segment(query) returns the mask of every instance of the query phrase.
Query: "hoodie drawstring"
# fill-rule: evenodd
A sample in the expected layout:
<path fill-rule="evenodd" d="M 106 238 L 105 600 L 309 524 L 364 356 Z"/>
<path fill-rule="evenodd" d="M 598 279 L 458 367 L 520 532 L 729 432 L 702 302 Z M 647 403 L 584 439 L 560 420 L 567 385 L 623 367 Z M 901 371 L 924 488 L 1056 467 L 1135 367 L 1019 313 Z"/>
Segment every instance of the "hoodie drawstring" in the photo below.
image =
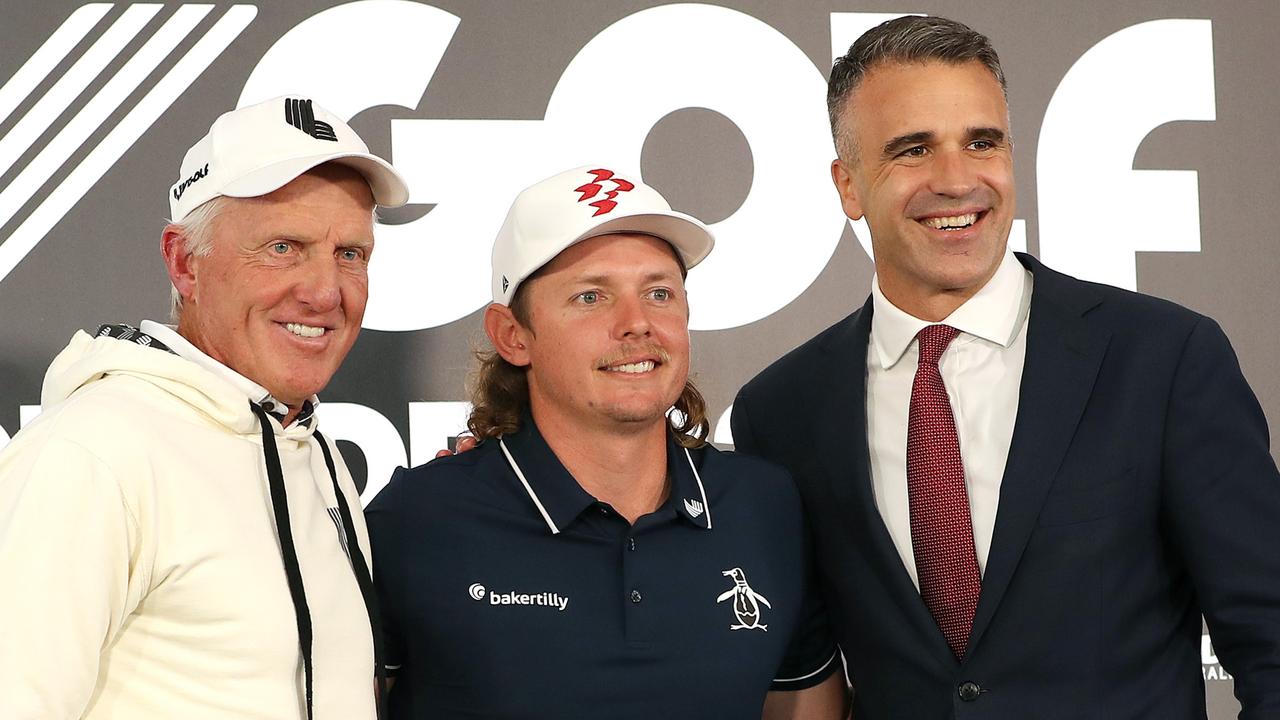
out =
<path fill-rule="evenodd" d="M 263 450 L 268 477 L 270 496 L 274 512 L 276 529 L 281 548 L 283 562 L 295 614 L 304 667 L 305 700 L 307 720 L 311 720 L 313 716 L 312 651 L 313 637 L 311 619 L 290 524 L 283 474 L 278 451 L 268 414 L 258 404 L 250 402 L 251 409 L 258 417 L 262 428 Z"/>
<path fill-rule="evenodd" d="M 377 717 L 384 718 L 383 692 L 385 687 L 386 673 L 382 651 L 382 634 L 380 610 L 369 568 L 355 533 L 350 509 L 338 482 L 334 460 L 326 439 L 319 431 L 315 429 L 314 434 L 319 441 L 332 482 L 349 550 L 354 573 L 365 604 L 372 632 L 375 666 L 375 702 Z"/>
<path fill-rule="evenodd" d="M 276 525 L 288 584 L 294 607 L 303 660 L 307 720 L 313 718 L 313 673 L 312 650 L 313 634 L 310 614 L 290 525 L 282 468 L 268 413 L 259 405 L 251 402 L 250 406 L 259 419 L 262 430 L 264 455 Z M 366 608 L 372 632 L 375 668 L 375 699 L 376 717 L 385 718 L 383 698 L 386 677 L 382 653 L 382 633 L 380 612 L 369 568 L 355 532 L 350 508 L 338 481 L 335 464 L 327 439 L 316 429 L 314 434 L 320 445 L 332 483 L 343 527 L 349 559 Z"/>

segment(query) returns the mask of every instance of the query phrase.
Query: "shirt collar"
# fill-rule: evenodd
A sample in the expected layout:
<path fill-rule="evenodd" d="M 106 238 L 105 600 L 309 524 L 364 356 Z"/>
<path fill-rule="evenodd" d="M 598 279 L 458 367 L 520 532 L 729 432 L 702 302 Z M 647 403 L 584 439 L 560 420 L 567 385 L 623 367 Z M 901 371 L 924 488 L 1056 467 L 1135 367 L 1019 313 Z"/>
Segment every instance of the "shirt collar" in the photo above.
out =
<path fill-rule="evenodd" d="M 507 462 L 530 497 L 552 534 L 558 534 L 574 522 L 581 513 L 599 501 L 585 490 L 563 465 L 544 439 L 530 415 L 526 414 L 518 432 L 498 438 L 498 442 Z M 712 528 L 711 511 L 692 453 L 678 445 L 668 432 L 667 445 L 667 471 L 671 481 L 670 495 L 663 505 L 696 526 L 708 530 Z"/>
<path fill-rule="evenodd" d="M 1012 344 L 1028 315 L 1030 303 L 1032 276 L 1017 260 L 1012 251 L 1006 250 L 1001 262 L 991 279 L 976 293 L 941 322 L 967 334 L 1006 348 Z M 881 292 L 877 275 L 872 282 L 873 310 L 871 336 L 877 359 L 883 369 L 890 369 L 900 360 L 920 330 L 934 323 L 917 318 L 893 305 Z"/>
<path fill-rule="evenodd" d="M 209 356 L 177 332 L 176 327 L 144 319 L 139 325 L 139 329 L 144 333 L 160 341 L 173 353 L 199 366 L 232 385 L 249 399 L 277 418 L 282 419 L 287 416 L 288 406 L 274 398 L 268 390 Z M 304 425 L 309 423 L 319 402 L 318 397 L 314 395 L 303 403 L 303 407 L 294 421 Z"/>
<path fill-rule="evenodd" d="M 712 530 L 712 512 L 698 468 L 705 457 L 705 451 L 700 450 L 695 452 L 679 445 L 669 431 L 667 443 L 668 474 L 672 479 L 670 495 L 666 504 L 676 506 L 676 512 L 697 528 Z"/>

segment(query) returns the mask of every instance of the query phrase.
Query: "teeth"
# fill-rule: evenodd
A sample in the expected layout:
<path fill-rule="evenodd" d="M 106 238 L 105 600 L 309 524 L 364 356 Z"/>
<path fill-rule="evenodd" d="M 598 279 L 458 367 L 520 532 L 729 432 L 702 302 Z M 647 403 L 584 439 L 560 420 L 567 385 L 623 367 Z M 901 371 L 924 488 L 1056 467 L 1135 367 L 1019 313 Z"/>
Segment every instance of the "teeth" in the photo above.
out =
<path fill-rule="evenodd" d="M 928 218 L 921 221 L 924 225 L 935 229 L 958 228 L 967 226 L 973 224 L 977 219 L 977 213 L 971 213 L 966 215 Z"/>
<path fill-rule="evenodd" d="M 637 363 L 632 363 L 608 367 L 607 371 L 634 374 L 652 371 L 657 364 L 653 361 L 645 361 Z"/>
<path fill-rule="evenodd" d="M 298 323 L 286 323 L 285 326 L 287 330 L 296 335 L 309 338 L 321 336 L 324 333 L 325 329 L 321 327 L 317 327 L 309 326 Z"/>

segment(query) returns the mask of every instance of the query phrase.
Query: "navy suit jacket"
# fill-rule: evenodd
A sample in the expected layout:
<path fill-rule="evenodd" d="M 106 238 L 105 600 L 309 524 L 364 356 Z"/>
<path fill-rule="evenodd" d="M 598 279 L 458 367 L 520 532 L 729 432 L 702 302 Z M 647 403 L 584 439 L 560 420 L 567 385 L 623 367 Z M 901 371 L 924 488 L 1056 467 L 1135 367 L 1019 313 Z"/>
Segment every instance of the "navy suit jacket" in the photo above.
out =
<path fill-rule="evenodd" d="M 1154 718 L 1165 720 L 1206 717 L 1201 661 L 1201 613 L 1209 626 L 1220 662 L 1233 676 L 1245 719 L 1280 718 L 1280 478 L 1270 454 L 1266 420 L 1218 324 L 1173 303 L 1064 276 L 1020 254 L 1034 278 L 1025 360 L 1016 419 L 973 631 L 963 664 L 953 655 L 899 558 L 873 498 L 866 433 L 865 372 L 872 308 L 870 298 L 862 308 L 776 362 L 740 390 L 731 420 L 737 448 L 785 465 L 798 481 L 813 532 L 823 589 L 856 692 L 856 720 L 961 718 L 1008 719 Z"/>

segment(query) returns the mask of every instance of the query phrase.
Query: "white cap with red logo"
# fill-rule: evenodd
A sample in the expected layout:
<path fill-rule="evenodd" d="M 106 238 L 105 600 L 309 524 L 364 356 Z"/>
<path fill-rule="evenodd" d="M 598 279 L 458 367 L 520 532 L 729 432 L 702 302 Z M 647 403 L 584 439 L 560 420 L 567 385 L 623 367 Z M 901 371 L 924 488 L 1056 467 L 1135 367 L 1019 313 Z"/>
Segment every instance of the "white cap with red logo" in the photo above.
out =
<path fill-rule="evenodd" d="M 179 180 L 170 187 L 171 222 L 180 223 L 194 208 L 215 197 L 256 197 L 273 192 L 322 163 L 333 162 L 349 166 L 363 175 L 370 187 L 376 204 L 387 207 L 397 207 L 406 203 L 409 195 L 406 183 L 390 164 L 369 152 L 368 147 L 345 122 L 307 99 L 280 97 L 227 112 L 217 118 L 206 135 L 187 151 L 181 166 Z"/>
<path fill-rule="evenodd" d="M 518 194 L 495 241 L 492 256 L 492 296 L 495 303 L 509 305 L 521 283 L 567 248 L 586 239 L 608 234 L 627 233 L 651 235 L 668 242 L 677 252 L 687 270 L 703 260 L 713 248 L 714 238 L 708 227 L 692 216 L 672 210 L 668 202 L 655 190 L 636 179 L 637 175 L 623 176 L 611 170 L 595 166 L 585 166 L 561 173 L 537 183 Z"/>

